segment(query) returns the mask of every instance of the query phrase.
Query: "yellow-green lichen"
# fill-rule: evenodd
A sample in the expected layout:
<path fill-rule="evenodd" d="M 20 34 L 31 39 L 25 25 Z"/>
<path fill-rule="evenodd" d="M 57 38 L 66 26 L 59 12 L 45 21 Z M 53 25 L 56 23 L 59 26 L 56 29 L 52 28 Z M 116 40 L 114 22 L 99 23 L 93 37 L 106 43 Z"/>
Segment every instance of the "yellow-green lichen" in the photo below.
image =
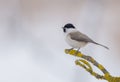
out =
<path fill-rule="evenodd" d="M 105 68 L 94 59 L 92 57 L 82 54 L 82 53 L 75 50 L 65 49 L 65 53 L 68 54 L 78 57 L 79 57 L 84 59 L 80 59 L 75 61 L 76 65 L 81 66 L 82 67 L 92 75 L 96 77 L 98 79 L 103 79 L 108 81 L 109 82 L 120 82 L 120 77 L 115 77 L 111 75 L 110 74 Z M 103 72 L 103 75 L 101 75 L 93 71 L 92 66 L 88 63 L 90 62 L 99 69 Z"/>

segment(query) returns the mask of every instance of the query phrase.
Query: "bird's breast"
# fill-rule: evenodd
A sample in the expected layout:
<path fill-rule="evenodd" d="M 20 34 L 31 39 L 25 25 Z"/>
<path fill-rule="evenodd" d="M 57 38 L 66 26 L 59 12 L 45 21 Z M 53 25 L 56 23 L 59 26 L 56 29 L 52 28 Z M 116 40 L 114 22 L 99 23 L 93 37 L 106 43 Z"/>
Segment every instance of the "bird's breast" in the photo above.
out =
<path fill-rule="evenodd" d="M 79 41 L 71 39 L 70 35 L 67 35 L 66 37 L 66 41 L 71 47 L 75 48 L 79 48 L 83 47 L 88 43 L 81 41 Z"/>

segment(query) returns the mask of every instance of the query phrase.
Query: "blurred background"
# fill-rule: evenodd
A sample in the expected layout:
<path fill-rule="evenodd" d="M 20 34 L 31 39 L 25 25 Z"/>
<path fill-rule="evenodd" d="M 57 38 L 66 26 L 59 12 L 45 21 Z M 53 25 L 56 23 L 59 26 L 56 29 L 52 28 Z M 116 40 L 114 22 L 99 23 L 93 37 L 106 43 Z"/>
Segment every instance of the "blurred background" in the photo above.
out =
<path fill-rule="evenodd" d="M 111 50 L 107 50 L 99 46 L 92 44 L 87 45 L 85 48 L 81 49 L 81 52 L 87 55 L 89 55 L 96 59 L 100 63 L 114 76 L 120 76 L 120 63 L 119 65 L 120 59 L 120 18 L 120 0 L 0 0 L 0 81 L 3 82 L 83 82 L 81 81 L 88 82 L 108 82 L 103 80 L 98 80 L 83 69 L 83 68 L 76 66 L 74 62 L 77 58 L 64 53 L 64 49 L 71 47 L 64 41 L 63 32 L 61 28 L 67 23 L 73 23 L 77 29 L 86 34 L 90 37 L 97 42 L 108 46 Z M 100 71 L 94 68 L 97 72 L 102 74 Z"/>

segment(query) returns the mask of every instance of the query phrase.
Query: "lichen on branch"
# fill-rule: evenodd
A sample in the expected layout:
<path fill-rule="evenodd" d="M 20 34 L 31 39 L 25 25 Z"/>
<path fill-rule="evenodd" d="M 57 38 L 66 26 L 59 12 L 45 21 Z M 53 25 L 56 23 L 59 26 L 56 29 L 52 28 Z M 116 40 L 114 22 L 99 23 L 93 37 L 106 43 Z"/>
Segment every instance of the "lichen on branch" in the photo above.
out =
<path fill-rule="evenodd" d="M 71 55 L 82 58 L 82 59 L 77 60 L 76 59 L 75 64 L 82 67 L 92 75 L 96 77 L 98 79 L 103 79 L 108 81 L 109 82 L 120 82 L 120 77 L 115 77 L 111 75 L 110 74 L 105 68 L 94 59 L 90 56 L 85 55 L 80 52 L 79 52 L 75 50 L 65 49 L 65 53 Z M 103 72 L 103 75 L 101 75 L 95 72 L 94 71 L 92 68 L 92 66 L 88 63 L 90 62 L 100 70 Z"/>

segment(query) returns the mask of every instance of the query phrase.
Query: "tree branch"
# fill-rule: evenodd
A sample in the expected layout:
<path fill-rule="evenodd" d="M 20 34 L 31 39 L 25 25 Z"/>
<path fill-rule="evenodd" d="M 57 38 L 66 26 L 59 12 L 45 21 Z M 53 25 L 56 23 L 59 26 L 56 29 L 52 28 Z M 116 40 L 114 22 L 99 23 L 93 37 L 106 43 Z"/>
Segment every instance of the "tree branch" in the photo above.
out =
<path fill-rule="evenodd" d="M 78 57 L 82 58 L 84 59 L 80 59 L 75 61 L 76 65 L 78 65 L 82 67 L 92 75 L 98 79 L 103 79 L 108 81 L 109 82 L 120 82 L 120 77 L 115 77 L 111 75 L 110 74 L 105 68 L 94 59 L 90 56 L 85 55 L 80 52 L 78 52 L 75 50 L 65 49 L 65 53 L 68 54 Z M 99 69 L 103 72 L 103 75 L 97 74 L 99 73 L 94 72 L 90 64 L 88 63 L 90 62 Z"/>

